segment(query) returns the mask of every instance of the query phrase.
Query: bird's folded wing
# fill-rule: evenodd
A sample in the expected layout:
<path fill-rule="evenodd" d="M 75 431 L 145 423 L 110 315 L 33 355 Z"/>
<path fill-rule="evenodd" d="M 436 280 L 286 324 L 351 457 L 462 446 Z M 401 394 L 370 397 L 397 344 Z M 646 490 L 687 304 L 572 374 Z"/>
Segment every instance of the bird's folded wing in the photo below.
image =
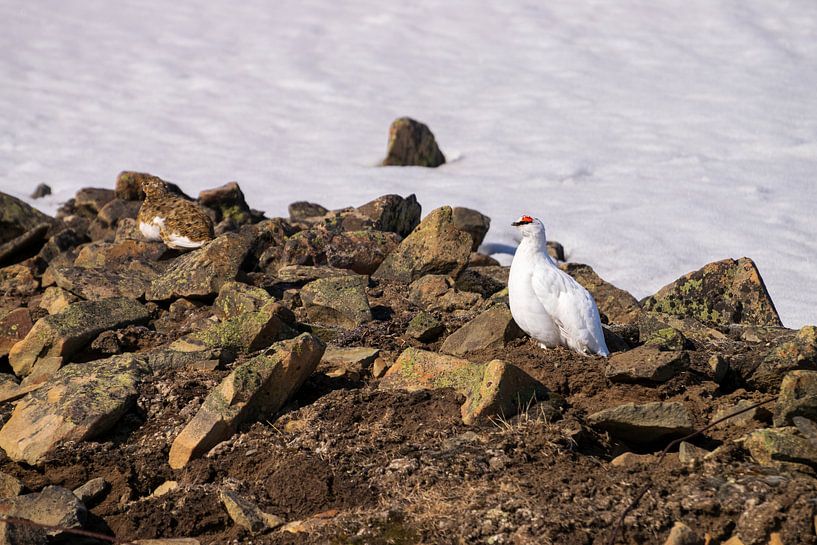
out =
<path fill-rule="evenodd" d="M 532 278 L 532 284 L 534 292 L 545 309 L 559 327 L 563 335 L 568 338 L 587 341 L 594 338 L 595 323 L 595 304 L 591 295 L 570 276 L 557 270 L 548 270 L 540 274 L 534 274 Z"/>

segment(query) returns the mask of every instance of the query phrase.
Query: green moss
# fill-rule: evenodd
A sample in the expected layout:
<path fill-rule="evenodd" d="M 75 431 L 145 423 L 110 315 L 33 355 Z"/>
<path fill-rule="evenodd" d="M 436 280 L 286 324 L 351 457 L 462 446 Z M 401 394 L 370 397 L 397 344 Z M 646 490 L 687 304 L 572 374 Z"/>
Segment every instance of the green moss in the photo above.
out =
<path fill-rule="evenodd" d="M 686 282 L 682 284 L 679 288 L 682 294 L 687 295 L 692 291 L 700 291 L 703 283 L 701 279 L 695 279 L 690 278 Z"/>

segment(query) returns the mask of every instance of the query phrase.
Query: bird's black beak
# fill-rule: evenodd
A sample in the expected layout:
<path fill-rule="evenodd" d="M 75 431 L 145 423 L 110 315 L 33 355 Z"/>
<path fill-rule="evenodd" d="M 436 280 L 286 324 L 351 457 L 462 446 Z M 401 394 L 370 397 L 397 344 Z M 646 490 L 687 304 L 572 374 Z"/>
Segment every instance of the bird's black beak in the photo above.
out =
<path fill-rule="evenodd" d="M 511 225 L 515 227 L 518 226 L 525 224 L 523 222 L 515 221 L 514 223 L 513 221 Z"/>

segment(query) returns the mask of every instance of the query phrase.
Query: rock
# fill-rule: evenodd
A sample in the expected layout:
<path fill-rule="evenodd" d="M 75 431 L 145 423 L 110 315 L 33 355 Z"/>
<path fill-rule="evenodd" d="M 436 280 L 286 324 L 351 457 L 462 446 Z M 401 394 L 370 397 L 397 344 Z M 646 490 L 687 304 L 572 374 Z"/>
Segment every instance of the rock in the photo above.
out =
<path fill-rule="evenodd" d="M 639 405 L 630 403 L 597 412 L 587 417 L 587 422 L 594 427 L 608 432 L 615 437 L 625 441 L 636 443 L 647 444 L 666 439 L 670 437 L 687 435 L 693 431 L 693 421 L 691 415 L 681 402 L 653 402 Z"/>
<path fill-rule="evenodd" d="M 47 316 L 37 321 L 24 339 L 13 346 L 9 354 L 9 362 L 18 376 L 28 375 L 39 360 L 51 357 L 69 358 L 104 330 L 120 328 L 127 325 L 145 322 L 149 319 L 149 312 L 144 306 L 133 300 L 118 297 L 94 301 L 84 301 L 71 304 L 59 314 Z"/>
<path fill-rule="evenodd" d="M 12 295 L 29 296 L 35 293 L 40 288 L 40 283 L 34 275 L 31 268 L 23 264 L 16 264 L 0 268 L 0 294 Z"/>
<path fill-rule="evenodd" d="M 330 212 L 329 210 L 318 204 L 312 203 L 305 201 L 299 201 L 290 204 L 288 207 L 288 212 L 290 217 L 290 221 L 295 222 L 316 218 L 321 218 Z"/>
<path fill-rule="evenodd" d="M 447 337 L 440 348 L 441 352 L 454 355 L 464 355 L 471 352 L 491 348 L 505 347 L 509 341 L 525 335 L 513 320 L 510 310 L 502 305 L 496 305 L 478 316 Z"/>
<path fill-rule="evenodd" d="M 277 272 L 277 281 L 287 284 L 305 284 L 321 278 L 331 278 L 341 276 L 355 276 L 357 273 L 344 269 L 338 269 L 330 267 L 320 267 L 300 265 L 291 265 L 282 267 Z"/>
<path fill-rule="evenodd" d="M 250 240 L 232 233 L 219 236 L 211 242 L 198 249 L 180 256 L 173 260 L 168 269 L 152 282 L 144 295 L 148 301 L 166 300 L 192 296 L 201 297 L 216 295 L 225 282 L 236 279 L 243 261 L 250 247 Z"/>
<path fill-rule="evenodd" d="M 140 357 L 144 358 L 151 369 L 155 371 L 163 371 L 188 367 L 195 367 L 198 365 L 211 366 L 214 361 L 216 367 L 225 361 L 233 361 L 219 348 L 186 352 L 177 351 L 167 348 L 158 348 L 156 349 L 139 353 Z"/>
<path fill-rule="evenodd" d="M 389 254 L 372 277 L 377 279 L 392 280 L 408 283 L 427 274 L 447 274 L 455 278 L 466 266 L 470 254 L 471 240 L 470 235 L 456 228 L 453 223 L 452 211 L 451 207 L 441 207 L 431 212 L 410 235 L 402 241 L 396 250 Z"/>
<path fill-rule="evenodd" d="M 288 265 L 312 265 L 317 266 L 327 264 L 326 252 L 331 236 L 324 226 L 319 225 L 312 228 L 297 232 L 282 241 L 272 240 L 258 257 L 258 265 L 260 269 L 270 274 L 274 274 L 282 267 Z"/>
<path fill-rule="evenodd" d="M 373 378 L 378 379 L 383 377 L 390 367 L 392 363 L 381 357 L 377 357 L 373 363 L 371 373 Z"/>
<path fill-rule="evenodd" d="M 650 347 L 664 351 L 682 351 L 687 345 L 687 341 L 684 335 L 678 330 L 672 327 L 666 327 L 654 331 L 646 340 L 644 345 Z"/>
<path fill-rule="evenodd" d="M 408 300 L 430 311 L 450 312 L 454 310 L 463 310 L 472 308 L 481 300 L 478 293 L 463 292 L 453 288 L 449 277 L 442 275 L 426 275 L 412 282 L 409 287 Z"/>
<path fill-rule="evenodd" d="M 709 358 L 707 363 L 712 373 L 713 379 L 716 383 L 721 384 L 725 379 L 729 371 L 729 363 L 723 356 L 716 354 Z"/>
<path fill-rule="evenodd" d="M 143 376 L 149 371 L 144 362 L 129 354 L 88 363 L 68 365 L 57 371 L 46 385 L 32 392 L 18 403 L 10 418 L 0 431 L 0 445 L 11 459 L 37 466 L 60 441 L 83 441 L 103 434 L 115 424 L 135 402 L 138 394 L 136 386 Z"/>
<path fill-rule="evenodd" d="M 247 285 L 241 282 L 229 281 L 222 285 L 216 298 L 213 304 L 213 309 L 217 317 L 222 320 L 225 320 L 244 313 L 256 311 L 265 305 L 275 300 L 264 289 Z"/>
<path fill-rule="evenodd" d="M 0 192 L 0 244 L 6 243 L 43 224 L 53 224 L 55 220 L 20 200 L 7 194 Z"/>
<path fill-rule="evenodd" d="M 30 195 L 32 199 L 36 199 L 45 197 L 52 194 L 52 190 L 50 186 L 41 182 L 35 189 L 34 192 Z"/>
<path fill-rule="evenodd" d="M 99 500 L 110 490 L 111 486 L 108 481 L 101 477 L 97 477 L 87 482 L 73 491 L 73 494 L 79 499 L 81 503 L 87 506 L 95 503 Z"/>
<path fill-rule="evenodd" d="M 469 257 L 469 261 L 468 263 L 469 267 L 497 266 L 500 266 L 500 263 L 495 259 L 487 255 L 480 253 L 476 252 L 472 252 Z"/>
<path fill-rule="evenodd" d="M 87 517 L 87 510 L 71 491 L 58 486 L 47 486 L 40 492 L 0 500 L 0 510 L 5 516 L 22 518 L 44 525 L 68 528 L 80 528 L 84 523 Z M 63 532 L 59 530 L 43 530 L 47 535 L 57 535 Z"/>
<path fill-rule="evenodd" d="M 326 249 L 326 262 L 332 267 L 343 269 L 349 269 L 359 274 L 370 275 L 375 272 L 388 255 L 397 248 L 400 242 L 399 235 L 389 232 L 365 230 L 344 232 L 332 236 Z"/>
<path fill-rule="evenodd" d="M 766 350 L 753 350 L 745 357 L 731 362 L 731 367 L 752 386 L 765 391 L 776 391 L 779 387 L 783 378 L 788 372 L 800 369 L 817 370 L 817 326 L 805 326 L 795 333 L 787 332 L 771 343 L 771 347 Z"/>
<path fill-rule="evenodd" d="M 700 536 L 684 523 L 676 521 L 668 536 L 667 540 L 664 543 L 664 545 L 704 545 L 704 541 Z"/>
<path fill-rule="evenodd" d="M 424 389 L 451 388 L 467 398 L 461 409 L 464 423 L 471 424 L 497 415 L 511 417 L 522 407 L 528 406 L 531 401 L 549 399 L 545 388 L 519 368 L 497 359 L 485 364 L 476 364 L 463 359 L 408 347 L 380 381 L 380 388 L 414 391 Z"/>
<path fill-rule="evenodd" d="M 649 454 L 636 454 L 632 452 L 624 452 L 611 460 L 610 465 L 614 467 L 619 467 L 630 468 L 648 465 L 655 463 L 657 459 L 656 455 Z"/>
<path fill-rule="evenodd" d="M 10 264 L 24 260 L 30 254 L 37 251 L 42 245 L 51 227 L 49 223 L 42 223 L 17 237 L 12 239 L 7 242 L 0 245 L 0 263 L 6 264 Z"/>
<path fill-rule="evenodd" d="M 792 417 L 801 416 L 813 420 L 817 420 L 817 371 L 798 370 L 787 373 L 782 381 L 774 412 L 774 426 L 779 427 L 792 425 Z"/>
<path fill-rule="evenodd" d="M 557 261 L 562 262 L 566 261 L 565 256 L 564 248 L 562 244 L 556 241 L 547 240 L 547 252 L 551 258 Z"/>
<path fill-rule="evenodd" d="M 710 452 L 683 440 L 679 445 L 679 450 L 678 454 L 679 462 L 685 465 L 695 465 L 701 462 Z"/>
<path fill-rule="evenodd" d="M 170 480 L 164 482 L 160 485 L 151 493 L 150 497 L 156 498 L 167 494 L 179 488 L 179 483 L 174 480 Z"/>
<path fill-rule="evenodd" d="M 103 188 L 82 188 L 76 193 L 72 203 L 73 213 L 92 219 L 96 217 L 106 204 L 116 198 L 115 191 Z"/>
<path fill-rule="evenodd" d="M 201 191 L 198 200 L 200 204 L 209 208 L 216 212 L 215 223 L 228 219 L 239 225 L 251 222 L 252 218 L 251 210 L 246 202 L 244 195 L 237 183 L 233 181 L 217 188 Z"/>
<path fill-rule="evenodd" d="M 251 352 L 265 348 L 276 341 L 294 337 L 297 333 L 283 319 L 291 317 L 291 312 L 280 304 L 270 301 L 256 311 L 248 311 L 206 328 L 197 330 L 171 343 L 170 349 L 183 352 L 196 352 L 209 349 L 220 348 L 234 353 L 243 352 Z"/>
<path fill-rule="evenodd" d="M 575 263 L 567 263 L 559 265 L 561 269 L 570 275 L 586 289 L 590 292 L 595 300 L 601 314 L 607 317 L 610 322 L 625 324 L 633 323 L 638 317 L 641 311 L 638 301 L 629 293 L 605 281 L 588 265 Z"/>
<path fill-rule="evenodd" d="M 33 325 L 30 311 L 26 308 L 18 308 L 10 312 L 0 319 L 0 357 L 7 355 L 14 344 L 23 339 L 31 329 Z"/>
<path fill-rule="evenodd" d="M 162 538 L 158 539 L 145 539 L 135 540 L 130 543 L 133 545 L 201 545 L 199 540 L 192 538 Z"/>
<path fill-rule="evenodd" d="M 149 269 L 121 269 L 116 271 L 105 268 L 64 267 L 55 267 L 51 269 L 56 285 L 86 300 L 97 300 L 115 297 L 126 297 L 132 299 L 138 299 L 144 296 L 145 292 L 152 282 L 158 275 Z"/>
<path fill-rule="evenodd" d="M 332 278 L 318 279 L 304 286 L 299 293 L 310 321 L 326 325 L 330 325 L 350 329 L 372 320 L 372 315 L 365 289 L 366 285 L 366 278 L 362 276 L 345 276 Z"/>
<path fill-rule="evenodd" d="M 88 234 L 94 240 L 114 241 L 119 222 L 125 219 L 136 219 L 141 203 L 137 201 L 130 201 L 119 199 L 113 199 L 104 206 L 99 212 L 88 228 Z"/>
<path fill-rule="evenodd" d="M 38 306 L 46 311 L 50 314 L 56 314 L 61 312 L 71 304 L 80 300 L 77 296 L 62 288 L 54 286 L 50 286 L 45 290 Z"/>
<path fill-rule="evenodd" d="M 813 474 L 817 468 L 817 448 L 806 439 L 799 435 L 795 427 L 759 429 L 749 434 L 743 444 L 755 461 L 761 465 L 786 470 L 796 470 L 808 472 Z"/>
<path fill-rule="evenodd" d="M 445 163 L 445 158 L 438 146 L 433 134 L 426 125 L 407 117 L 402 117 L 392 122 L 389 131 L 389 139 L 387 155 L 381 165 L 386 166 L 410 166 L 437 167 Z"/>
<path fill-rule="evenodd" d="M 345 347 L 327 346 L 321 360 L 321 365 L 325 364 L 331 367 L 344 367 L 355 366 L 366 369 L 370 367 L 380 353 L 380 349 L 367 347 Z"/>
<path fill-rule="evenodd" d="M 729 418 L 730 425 L 734 427 L 747 426 L 757 427 L 757 423 L 766 424 L 771 423 L 771 414 L 765 407 L 761 406 L 744 412 L 736 416 Z M 742 399 L 734 403 L 728 404 L 719 408 L 710 420 L 715 421 L 737 413 L 742 410 L 747 409 L 756 403 L 747 399 Z"/>
<path fill-rule="evenodd" d="M 319 339 L 308 334 L 303 334 L 295 339 L 276 343 L 263 353 L 238 366 L 214 389 L 210 392 L 198 412 L 175 439 L 170 450 L 169 463 L 175 470 L 185 466 L 192 458 L 200 456 L 218 443 L 230 437 L 242 422 L 261 416 L 269 417 L 282 407 L 317 367 L 325 348 Z"/>
<path fill-rule="evenodd" d="M 613 382 L 640 382 L 644 381 L 658 383 L 666 382 L 678 374 L 688 369 L 690 362 L 689 354 L 684 351 L 663 351 L 648 345 L 643 345 L 634 349 L 612 355 L 605 370 L 605 376 Z"/>
<path fill-rule="evenodd" d="M 112 242 L 94 242 L 84 245 L 80 250 L 73 264 L 78 267 L 91 268 L 105 268 L 118 270 L 131 268 L 134 262 L 156 262 L 167 250 L 163 242 L 141 240 L 141 234 L 139 239 L 129 239 Z"/>
<path fill-rule="evenodd" d="M 21 481 L 15 477 L 6 473 L 0 473 L 0 498 L 10 498 L 18 496 L 23 492 L 23 485 Z"/>
<path fill-rule="evenodd" d="M 453 210 L 453 217 L 454 225 L 459 229 L 471 235 L 472 241 L 471 251 L 475 252 L 482 243 L 490 227 L 490 218 L 475 210 L 462 207 L 455 207 Z"/>
<path fill-rule="evenodd" d="M 130 171 L 123 171 L 117 177 L 115 188 L 115 197 L 124 200 L 142 201 L 145 197 L 144 193 L 141 188 L 142 181 L 150 178 L 161 179 L 150 174 Z M 166 185 L 169 191 L 188 200 L 192 200 L 192 198 L 184 193 L 176 184 L 162 180 Z"/>
<path fill-rule="evenodd" d="M 751 259 L 744 257 L 737 260 L 729 259 L 711 263 L 697 271 L 691 272 L 663 288 L 643 301 L 643 309 L 683 317 L 692 317 L 704 323 L 719 326 L 734 324 L 765 325 L 780 327 L 782 324 L 757 268 Z"/>
<path fill-rule="evenodd" d="M 222 490 L 220 493 L 220 498 L 232 520 L 238 525 L 246 529 L 253 535 L 274 529 L 284 524 L 285 521 L 281 518 L 274 515 L 263 512 L 253 503 L 247 499 L 232 491 Z"/>
<path fill-rule="evenodd" d="M 444 324 L 438 320 L 430 313 L 422 311 L 415 315 L 409 323 L 406 333 L 407 335 L 425 343 L 432 342 L 438 338 L 445 330 Z"/>
<path fill-rule="evenodd" d="M 497 278 L 497 271 L 501 274 L 506 270 L 504 267 L 472 267 L 468 266 L 457 278 L 455 286 L 458 290 L 466 292 L 478 293 L 483 297 L 487 298 L 507 287 L 507 277 L 504 281 L 500 278 Z"/>
<path fill-rule="evenodd" d="M 421 207 L 414 194 L 404 198 L 395 194 L 387 194 L 379 197 L 356 208 L 343 209 L 332 213 L 326 220 L 327 226 L 336 226 L 345 231 L 373 230 L 392 232 L 405 239 L 420 223 Z"/>

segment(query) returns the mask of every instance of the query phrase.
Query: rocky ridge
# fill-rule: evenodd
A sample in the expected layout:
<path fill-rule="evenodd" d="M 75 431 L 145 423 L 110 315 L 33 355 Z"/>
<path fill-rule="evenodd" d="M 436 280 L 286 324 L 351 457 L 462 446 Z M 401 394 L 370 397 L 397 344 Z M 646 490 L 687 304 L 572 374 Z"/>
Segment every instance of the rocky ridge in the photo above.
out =
<path fill-rule="evenodd" d="M 477 252 L 491 220 L 473 209 L 442 207 L 423 215 L 413 196 L 384 195 L 363 205 L 331 211 L 315 203 L 292 203 L 289 218 L 268 218 L 248 205 L 237 182 L 200 193 L 198 200 L 217 224 L 215 241 L 185 254 L 142 239 L 134 225 L 144 173 L 123 172 L 112 188 L 84 188 L 52 218 L 0 193 L 0 418 L 0 488 L 10 513 L 33 520 L 68 521 L 63 525 L 116 534 L 119 539 L 183 539 L 180 543 L 220 543 L 252 539 L 254 543 L 461 543 L 604 543 L 614 521 L 644 482 L 653 489 L 626 518 L 622 542 L 711 543 L 817 543 L 814 529 L 817 452 L 817 328 L 784 329 L 755 264 L 748 258 L 722 260 L 685 275 L 641 302 L 602 279 L 589 266 L 568 262 L 561 266 L 594 294 L 601 312 L 611 358 L 586 358 L 562 349 L 543 351 L 517 328 L 507 307 L 507 270 Z M 769 396 L 777 400 L 687 441 L 657 464 L 655 455 L 668 441 Z M 47 533 L 0 523 L 0 543 L 47 543 Z M 403 121 L 392 140 L 428 137 L 422 128 Z M 439 148 L 423 142 L 388 165 L 425 150 L 440 160 Z"/>

